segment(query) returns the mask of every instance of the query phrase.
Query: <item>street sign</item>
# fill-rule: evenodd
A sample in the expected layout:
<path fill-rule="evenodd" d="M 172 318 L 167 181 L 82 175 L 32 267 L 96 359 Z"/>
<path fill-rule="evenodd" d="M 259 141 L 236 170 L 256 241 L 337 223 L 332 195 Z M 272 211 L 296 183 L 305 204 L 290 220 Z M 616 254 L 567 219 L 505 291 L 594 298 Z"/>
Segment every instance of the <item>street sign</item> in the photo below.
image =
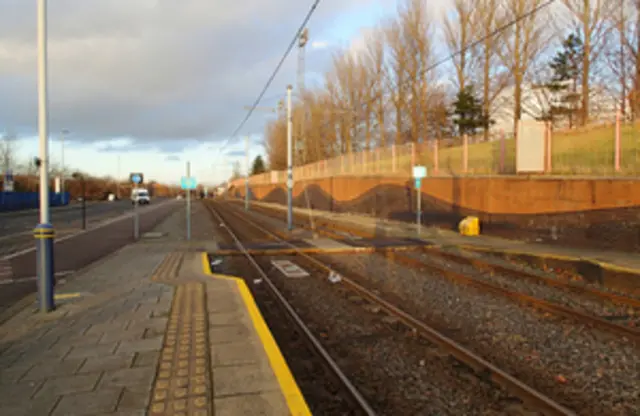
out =
<path fill-rule="evenodd" d="M 182 177 L 181 180 L 181 188 L 184 190 L 192 190 L 197 188 L 197 182 L 195 177 Z"/>
<path fill-rule="evenodd" d="M 415 178 L 415 188 L 419 190 L 420 188 L 421 190 L 421 178 Z"/>
<path fill-rule="evenodd" d="M 424 166 L 413 166 L 413 177 L 416 178 L 425 178 L 427 175 L 427 168 Z"/>
<path fill-rule="evenodd" d="M 131 173 L 130 175 L 130 179 L 132 183 L 139 185 L 139 184 L 143 183 L 144 177 L 142 173 Z"/>

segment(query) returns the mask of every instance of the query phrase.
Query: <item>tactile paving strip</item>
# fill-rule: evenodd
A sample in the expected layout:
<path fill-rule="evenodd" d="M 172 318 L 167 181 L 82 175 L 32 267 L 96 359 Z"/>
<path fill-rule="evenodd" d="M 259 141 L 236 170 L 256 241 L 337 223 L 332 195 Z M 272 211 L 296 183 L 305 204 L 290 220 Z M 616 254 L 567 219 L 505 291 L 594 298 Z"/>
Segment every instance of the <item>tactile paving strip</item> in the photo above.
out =
<path fill-rule="evenodd" d="M 166 256 L 154 273 L 151 280 L 166 283 L 174 283 L 178 277 L 178 273 L 183 261 L 184 257 L 184 253 L 180 252 L 171 252 Z"/>
<path fill-rule="evenodd" d="M 151 397 L 148 415 L 161 415 L 208 416 L 212 415 L 211 402 L 211 384 L 208 330 L 204 284 L 196 282 L 190 282 L 178 287 L 175 295 L 164 343 L 159 362 L 158 371 Z"/>

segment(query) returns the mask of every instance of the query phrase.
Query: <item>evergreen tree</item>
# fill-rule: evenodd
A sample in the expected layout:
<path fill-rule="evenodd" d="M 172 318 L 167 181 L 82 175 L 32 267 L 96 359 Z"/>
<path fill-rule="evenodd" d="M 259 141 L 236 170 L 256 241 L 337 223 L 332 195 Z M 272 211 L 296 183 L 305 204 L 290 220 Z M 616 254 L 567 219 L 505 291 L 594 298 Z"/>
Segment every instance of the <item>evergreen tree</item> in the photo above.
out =
<path fill-rule="evenodd" d="M 259 154 L 254 160 L 252 167 L 251 174 L 251 175 L 255 175 L 260 174 L 266 172 L 266 169 L 265 164 L 261 156 Z"/>
<path fill-rule="evenodd" d="M 577 90 L 577 86 L 580 80 L 582 68 L 583 42 L 577 34 L 571 34 L 562 42 L 562 47 L 551 60 L 550 67 L 553 72 L 551 80 L 546 87 L 558 98 L 550 106 L 545 118 L 552 121 L 559 117 L 568 117 L 569 121 L 569 126 L 572 127 L 574 118 L 580 110 L 579 105 L 581 97 Z"/>
<path fill-rule="evenodd" d="M 468 85 L 463 89 L 459 91 L 453 104 L 453 122 L 457 127 L 459 135 L 475 135 L 478 129 L 488 129 L 494 122 L 488 115 L 484 113 L 481 102 L 476 96 L 472 85 Z"/>

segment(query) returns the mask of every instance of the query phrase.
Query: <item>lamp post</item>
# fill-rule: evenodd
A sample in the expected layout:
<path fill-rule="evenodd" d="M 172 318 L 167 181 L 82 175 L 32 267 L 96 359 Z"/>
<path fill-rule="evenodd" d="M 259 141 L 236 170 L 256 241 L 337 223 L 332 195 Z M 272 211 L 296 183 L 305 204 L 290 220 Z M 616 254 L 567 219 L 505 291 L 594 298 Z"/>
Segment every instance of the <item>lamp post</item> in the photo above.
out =
<path fill-rule="evenodd" d="M 47 17 L 46 0 L 37 0 L 37 60 L 38 122 L 39 144 L 39 157 L 36 162 L 40 170 L 39 199 L 39 223 L 34 230 L 34 236 L 36 240 L 37 262 L 38 300 L 40 312 L 47 313 L 54 309 L 54 269 L 53 254 L 55 231 L 50 223 L 49 200 L 49 171 L 48 134 L 47 57 Z"/>
<path fill-rule="evenodd" d="M 63 204 L 65 201 L 64 196 L 66 191 L 65 182 L 66 177 L 65 170 L 65 136 L 69 134 L 69 129 L 62 129 L 61 134 L 61 163 L 60 174 L 61 190 L 63 197 Z"/>
<path fill-rule="evenodd" d="M 287 202 L 288 206 L 287 215 L 287 222 L 288 230 L 292 231 L 293 226 L 292 221 L 292 198 L 293 180 L 292 157 L 292 109 L 291 98 L 292 86 L 288 84 L 287 91 Z"/>
<path fill-rule="evenodd" d="M 75 180 L 80 180 L 81 185 L 82 211 L 82 229 L 85 230 L 87 225 L 86 220 L 86 183 L 84 175 L 81 174 L 76 172 L 72 176 Z"/>

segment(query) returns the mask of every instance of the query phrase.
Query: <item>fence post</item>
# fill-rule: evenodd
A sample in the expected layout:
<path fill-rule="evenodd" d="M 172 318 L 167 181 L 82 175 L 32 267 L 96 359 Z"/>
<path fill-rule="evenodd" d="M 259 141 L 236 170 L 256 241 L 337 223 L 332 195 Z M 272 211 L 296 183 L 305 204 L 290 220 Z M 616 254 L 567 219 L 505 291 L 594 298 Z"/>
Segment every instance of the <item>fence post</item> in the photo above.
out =
<path fill-rule="evenodd" d="M 411 162 L 412 166 L 415 166 L 416 164 L 416 148 L 415 143 L 412 142 L 410 145 L 411 147 Z"/>
<path fill-rule="evenodd" d="M 505 172 L 505 162 L 506 150 L 505 133 L 504 129 L 500 129 L 499 135 L 500 141 L 500 163 L 499 167 L 500 169 L 500 173 L 504 174 Z"/>
<path fill-rule="evenodd" d="M 464 134 L 466 135 L 463 135 L 463 173 L 467 174 L 468 170 L 468 135 Z"/>
<path fill-rule="evenodd" d="M 617 110 L 616 116 L 615 139 L 615 171 L 619 173 L 621 166 L 620 167 L 621 152 L 621 112 Z"/>
<path fill-rule="evenodd" d="M 393 144 L 392 145 L 392 172 L 395 173 L 396 173 L 397 168 L 396 153 L 396 147 L 395 143 Z"/>
<path fill-rule="evenodd" d="M 375 152 L 376 154 L 376 173 L 380 173 L 382 169 L 381 168 L 380 163 L 381 165 L 380 148 L 376 148 Z"/>
<path fill-rule="evenodd" d="M 439 142 L 437 138 L 434 141 L 433 158 L 434 174 L 438 174 L 439 168 Z"/>
<path fill-rule="evenodd" d="M 545 125 L 545 129 L 546 159 L 546 169 L 548 173 L 552 173 L 552 132 L 550 123 L 546 121 Z"/>

